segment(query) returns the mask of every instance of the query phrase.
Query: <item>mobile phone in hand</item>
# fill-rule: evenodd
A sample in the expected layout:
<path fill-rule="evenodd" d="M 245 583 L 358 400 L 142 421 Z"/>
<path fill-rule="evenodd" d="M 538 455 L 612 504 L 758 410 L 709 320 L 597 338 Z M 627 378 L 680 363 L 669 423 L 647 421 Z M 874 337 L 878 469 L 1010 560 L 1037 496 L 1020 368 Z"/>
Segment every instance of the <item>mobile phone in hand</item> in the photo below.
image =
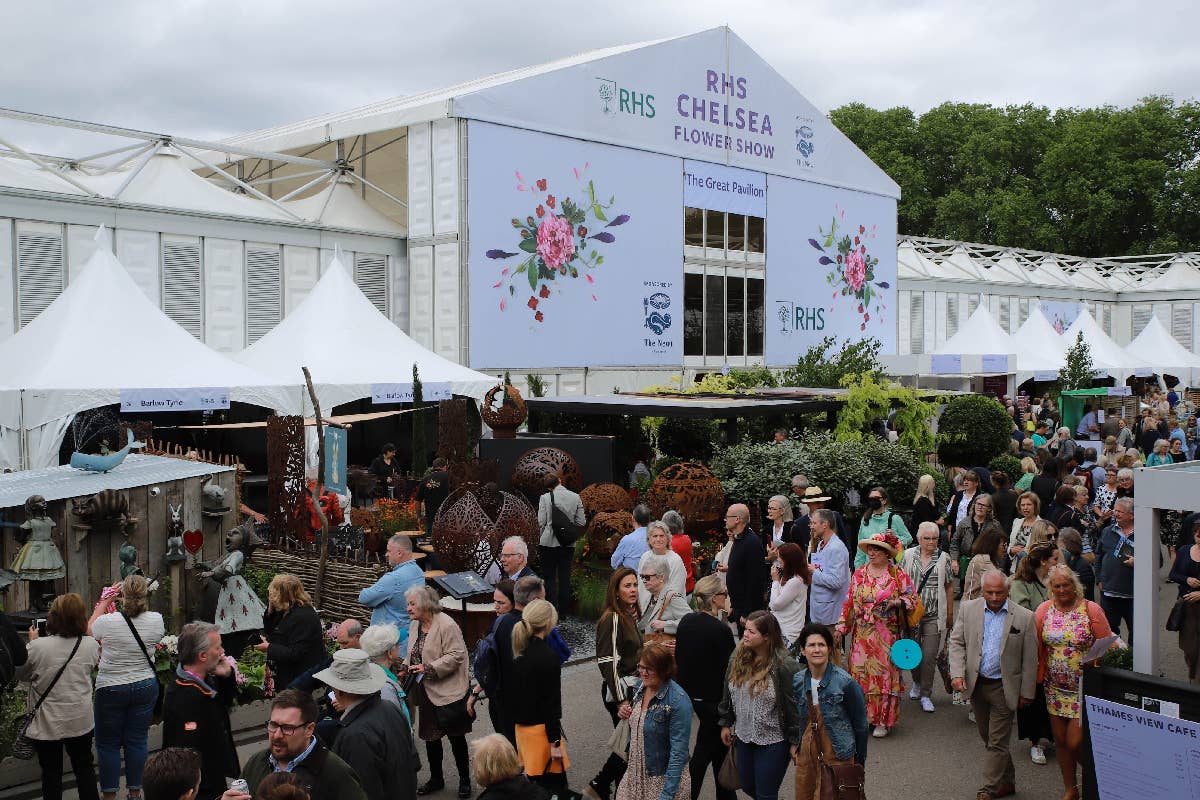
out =
<path fill-rule="evenodd" d="M 43 618 L 36 620 L 36 625 L 39 637 L 43 637 L 47 635 L 47 620 Z"/>

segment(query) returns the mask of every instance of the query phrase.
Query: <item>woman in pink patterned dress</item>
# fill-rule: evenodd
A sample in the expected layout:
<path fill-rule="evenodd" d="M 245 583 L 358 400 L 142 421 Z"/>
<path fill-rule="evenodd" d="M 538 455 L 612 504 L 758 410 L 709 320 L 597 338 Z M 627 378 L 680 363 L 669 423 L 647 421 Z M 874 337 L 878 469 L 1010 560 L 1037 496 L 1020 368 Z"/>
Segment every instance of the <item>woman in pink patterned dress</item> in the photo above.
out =
<path fill-rule="evenodd" d="M 1039 647 L 1039 681 L 1043 683 L 1053 736 L 1064 785 L 1063 800 L 1077 800 L 1076 771 L 1080 756 L 1081 735 L 1079 687 L 1084 666 L 1082 659 L 1095 641 L 1111 635 L 1111 630 L 1103 612 L 1097 604 L 1085 599 L 1083 587 L 1077 576 L 1068 566 L 1060 564 L 1051 568 L 1046 575 L 1052 598 L 1040 604 L 1035 613 Z"/>
<path fill-rule="evenodd" d="M 900 635 L 900 615 L 912 608 L 916 600 L 914 585 L 906 573 L 896 567 L 894 560 L 900 548 L 900 541 L 894 534 L 880 533 L 859 542 L 859 548 L 867 554 L 868 562 L 853 573 L 847 600 L 843 607 L 841 619 L 835 629 L 838 639 L 850 634 L 849 671 L 862 687 L 866 698 L 868 722 L 874 726 L 873 736 L 883 738 L 898 721 L 900 698 L 904 688 L 900 671 L 890 660 L 890 648 Z"/>

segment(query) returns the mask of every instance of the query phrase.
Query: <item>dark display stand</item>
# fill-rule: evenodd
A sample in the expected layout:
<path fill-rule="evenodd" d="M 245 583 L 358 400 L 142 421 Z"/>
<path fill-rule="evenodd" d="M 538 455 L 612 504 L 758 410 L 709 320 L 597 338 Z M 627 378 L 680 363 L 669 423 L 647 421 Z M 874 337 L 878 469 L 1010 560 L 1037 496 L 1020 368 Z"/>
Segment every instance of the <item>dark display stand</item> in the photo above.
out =
<path fill-rule="evenodd" d="M 509 490 L 512 469 L 517 460 L 529 450 L 540 447 L 553 447 L 563 450 L 572 456 L 580 467 L 584 485 L 615 482 L 624 486 L 625 479 L 614 481 L 614 437 L 534 434 L 519 434 L 515 439 L 481 439 L 479 443 L 480 459 L 496 459 L 500 464 L 500 481 L 502 489 Z"/>

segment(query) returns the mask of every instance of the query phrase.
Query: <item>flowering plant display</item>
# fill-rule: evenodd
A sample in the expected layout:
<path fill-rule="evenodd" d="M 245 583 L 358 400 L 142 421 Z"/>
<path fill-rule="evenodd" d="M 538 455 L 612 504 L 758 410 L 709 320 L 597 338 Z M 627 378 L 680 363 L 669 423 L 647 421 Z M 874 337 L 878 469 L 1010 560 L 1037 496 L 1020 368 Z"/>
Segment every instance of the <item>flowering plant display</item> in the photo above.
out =
<path fill-rule="evenodd" d="M 602 245 L 613 243 L 617 239 L 611 229 L 628 223 L 631 215 L 621 214 L 609 217 L 615 196 L 606 204 L 598 200 L 593 180 L 586 181 L 586 198 L 556 197 L 545 177 L 527 184 L 518 170 L 516 191 L 533 194 L 534 211 L 523 219 L 513 217 L 510 224 L 519 233 L 518 250 L 488 249 L 485 254 L 488 259 L 504 260 L 519 256 L 523 259 L 516 267 L 503 267 L 493 289 L 507 285 L 507 296 L 502 297 L 499 304 L 501 311 L 528 286 L 530 295 L 523 305 L 529 308 L 538 323 L 544 320 L 544 305 L 551 295 L 551 286 L 558 280 L 577 279 L 582 275 L 589 285 L 596 283 L 592 271 L 603 264 Z M 573 174 L 581 184 L 588 165 L 574 169 Z"/>
<path fill-rule="evenodd" d="M 808 243 L 822 254 L 817 260 L 818 264 L 832 267 L 826 278 L 826 283 L 838 290 L 831 295 L 834 302 L 840 297 L 848 297 L 857 301 L 857 313 L 862 316 L 860 331 L 865 331 L 873 312 L 876 316 L 877 322 L 882 320 L 882 311 L 886 309 L 881 296 L 874 289 L 890 289 L 890 283 L 885 281 L 875 282 L 875 272 L 879 260 L 868 251 L 867 242 L 875 238 L 876 226 L 872 225 L 869 231 L 864 225 L 850 226 L 849 232 L 845 228 L 845 210 L 835 207 L 835 212 L 828 230 L 818 226 L 818 238 L 809 238 Z"/>

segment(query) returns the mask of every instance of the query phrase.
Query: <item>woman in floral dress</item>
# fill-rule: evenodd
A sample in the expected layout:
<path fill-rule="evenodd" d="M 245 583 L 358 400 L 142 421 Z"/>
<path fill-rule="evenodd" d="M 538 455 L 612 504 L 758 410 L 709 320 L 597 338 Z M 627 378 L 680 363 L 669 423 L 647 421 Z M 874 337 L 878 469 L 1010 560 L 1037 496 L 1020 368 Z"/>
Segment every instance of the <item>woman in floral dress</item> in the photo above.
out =
<path fill-rule="evenodd" d="M 1100 607 L 1095 603 L 1085 599 L 1080 581 L 1069 567 L 1060 564 L 1051 568 L 1047 574 L 1051 598 L 1040 605 L 1035 614 L 1039 645 L 1039 680 L 1043 686 L 1064 787 L 1063 800 L 1077 800 L 1076 771 L 1080 756 L 1081 734 L 1079 689 L 1084 665 L 1082 658 L 1097 640 L 1111 635 L 1111 629 Z"/>
<path fill-rule="evenodd" d="M 882 738 L 898 723 L 900 698 L 904 688 L 900 671 L 890 660 L 890 648 L 900 635 L 900 614 L 906 613 L 916 603 L 915 587 L 907 574 L 895 566 L 894 561 L 901 545 L 894 534 L 880 533 L 859 542 L 859 547 L 868 555 L 868 562 L 854 573 L 836 632 L 839 639 L 849 634 L 851 638 L 849 661 L 850 672 L 862 687 L 866 697 L 868 722 L 874 726 L 873 737 Z"/>

